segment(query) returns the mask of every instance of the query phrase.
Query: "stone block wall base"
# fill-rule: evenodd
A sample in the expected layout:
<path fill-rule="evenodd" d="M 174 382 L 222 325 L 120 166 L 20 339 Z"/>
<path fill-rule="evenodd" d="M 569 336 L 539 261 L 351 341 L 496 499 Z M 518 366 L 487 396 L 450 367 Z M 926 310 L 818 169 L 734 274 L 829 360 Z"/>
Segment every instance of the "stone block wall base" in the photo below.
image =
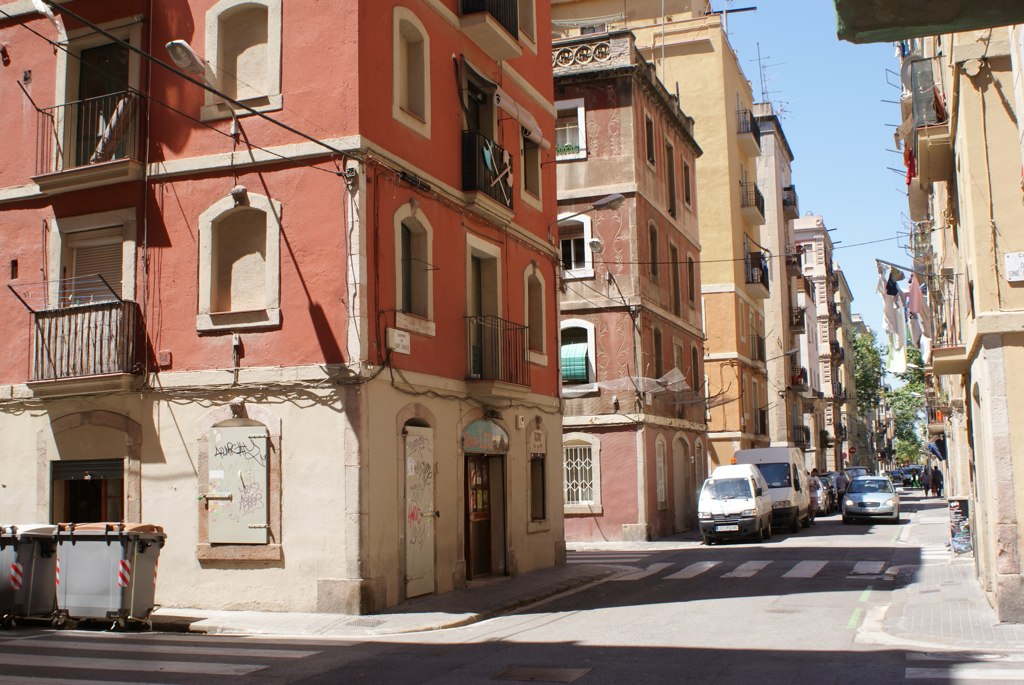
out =
<path fill-rule="evenodd" d="M 372 579 L 317 579 L 317 588 L 316 611 L 323 613 L 340 613 L 356 615 L 368 614 L 383 610 L 386 606 L 384 596 L 383 582 Z"/>
<path fill-rule="evenodd" d="M 646 524 L 622 524 L 622 540 L 631 542 L 636 541 L 648 541 L 651 539 L 650 526 Z"/>
<path fill-rule="evenodd" d="M 995 608 L 999 622 L 1014 623 L 1024 623 L 1024 577 L 1017 575 L 996 575 Z"/>

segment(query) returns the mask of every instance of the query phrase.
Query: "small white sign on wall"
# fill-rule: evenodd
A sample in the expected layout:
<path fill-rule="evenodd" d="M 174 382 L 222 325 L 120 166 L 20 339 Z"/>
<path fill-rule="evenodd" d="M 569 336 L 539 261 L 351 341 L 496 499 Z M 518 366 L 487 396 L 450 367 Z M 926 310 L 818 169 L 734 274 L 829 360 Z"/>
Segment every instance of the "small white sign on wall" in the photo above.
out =
<path fill-rule="evenodd" d="M 408 332 L 392 328 L 388 328 L 386 332 L 387 336 L 387 348 L 395 352 L 405 354 L 410 354 L 411 350 L 411 338 Z"/>
<path fill-rule="evenodd" d="M 1024 252 L 1004 253 L 1005 262 L 1006 276 L 1008 282 L 1024 282 Z"/>

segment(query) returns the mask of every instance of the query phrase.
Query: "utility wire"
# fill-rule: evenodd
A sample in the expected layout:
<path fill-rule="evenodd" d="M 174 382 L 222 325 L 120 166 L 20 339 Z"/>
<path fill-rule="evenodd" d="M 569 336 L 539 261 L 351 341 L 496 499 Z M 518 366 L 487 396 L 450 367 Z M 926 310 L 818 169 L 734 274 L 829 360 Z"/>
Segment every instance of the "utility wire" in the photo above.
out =
<path fill-rule="evenodd" d="M 149 101 L 221 135 L 236 140 L 231 133 L 223 131 L 210 123 L 202 121 L 175 107 L 162 101 L 147 93 L 131 88 L 132 92 Z M 73 52 L 64 45 L 53 40 L 35 30 L 23 22 L 19 22 L 19 25 L 46 42 L 56 49 L 60 50 L 70 57 L 78 60 L 80 65 L 84 65 L 100 74 L 104 73 L 98 66 L 82 61 L 81 56 Z M 247 147 L 258 150 L 284 161 L 301 165 L 309 168 L 336 176 L 337 172 L 317 166 L 313 163 L 280 154 L 251 142 L 246 138 Z M 13 16 L 0 9 L 0 14 L 13 20 Z"/>
<path fill-rule="evenodd" d="M 252 107 L 229 96 L 218 89 L 183 72 L 177 68 L 158 59 L 153 55 L 124 41 L 64 6 L 58 4 L 53 0 L 43 0 L 47 5 L 69 16 L 107 38 L 116 44 L 135 53 L 175 75 L 211 93 L 232 105 L 259 117 L 287 131 L 324 148 L 329 151 L 344 158 L 355 158 L 352 154 L 341 150 L 330 145 Z"/>

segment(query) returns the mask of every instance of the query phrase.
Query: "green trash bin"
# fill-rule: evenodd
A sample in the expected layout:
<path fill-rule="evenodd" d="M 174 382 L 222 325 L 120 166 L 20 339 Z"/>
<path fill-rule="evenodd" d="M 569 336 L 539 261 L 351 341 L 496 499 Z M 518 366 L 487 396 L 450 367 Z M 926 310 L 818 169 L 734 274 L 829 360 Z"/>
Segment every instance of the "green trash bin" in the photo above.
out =
<path fill-rule="evenodd" d="M 56 535 L 58 564 L 56 591 L 58 617 L 76 620 L 112 620 L 122 628 L 131 620 L 148 621 L 155 606 L 156 574 L 160 550 L 165 543 L 165 534 L 160 526 L 147 524 L 103 523 L 59 524 Z"/>
<path fill-rule="evenodd" d="M 56 569 L 55 536 L 57 526 L 49 524 L 33 524 L 15 525 L 0 525 L 0 618 L 5 626 L 12 626 L 16 618 L 53 618 L 55 610 L 55 587 Z"/>

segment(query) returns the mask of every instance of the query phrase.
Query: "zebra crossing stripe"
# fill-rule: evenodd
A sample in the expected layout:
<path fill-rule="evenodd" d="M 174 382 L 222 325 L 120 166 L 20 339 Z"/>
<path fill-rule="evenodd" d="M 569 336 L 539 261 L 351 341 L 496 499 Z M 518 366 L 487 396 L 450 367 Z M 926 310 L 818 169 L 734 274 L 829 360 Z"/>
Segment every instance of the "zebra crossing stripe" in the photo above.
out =
<path fill-rule="evenodd" d="M 177 654 L 187 656 L 204 656 L 297 659 L 304 658 L 320 654 L 320 651 L 270 648 L 259 646 L 247 647 L 227 646 L 221 645 L 208 647 L 191 645 L 159 644 L 150 643 L 138 648 L 148 654 Z M 22 644 L 34 650 L 78 649 L 96 652 L 109 652 L 126 653 L 126 647 L 121 641 L 59 640 L 47 640 L 31 639 Z"/>
<path fill-rule="evenodd" d="M 702 561 L 691 564 L 680 571 L 670 575 L 664 579 L 690 579 L 713 568 L 722 562 L 716 561 Z"/>
<path fill-rule="evenodd" d="M 948 668 L 905 668 L 905 679 L 910 680 L 923 679 L 941 682 L 958 683 L 974 680 L 989 682 L 995 681 L 1020 682 L 1024 681 L 1024 669 L 993 669 L 982 667 L 971 667 L 966 665 L 956 664 Z"/>
<path fill-rule="evenodd" d="M 772 562 L 767 560 L 758 560 L 754 561 L 745 562 L 732 571 L 723 575 L 724 578 L 747 578 L 751 577 L 761 570 L 762 570 Z"/>
<path fill-rule="evenodd" d="M 56 669 L 88 669 L 118 671 L 135 671 L 144 670 L 148 672 L 213 675 L 242 676 L 268 667 L 261 664 L 237 664 L 213 662 L 185 661 L 143 661 L 132 659 L 48 656 L 43 664 L 48 670 L 48 682 L 54 682 Z M 1 653 L 0 658 L 0 666 L 38 667 L 41 665 L 39 655 L 18 653 Z"/>
<path fill-rule="evenodd" d="M 649 565 L 646 569 L 610 579 L 617 581 L 631 581 L 643 579 L 655 574 L 673 565 L 669 563 L 657 563 Z"/>
<path fill-rule="evenodd" d="M 788 572 L 781 577 L 788 578 L 809 578 L 813 577 L 827 565 L 828 561 L 801 561 Z"/>
<path fill-rule="evenodd" d="M 855 575 L 875 575 L 881 573 L 885 565 L 885 561 L 862 561 L 855 564 L 852 573 Z"/>

